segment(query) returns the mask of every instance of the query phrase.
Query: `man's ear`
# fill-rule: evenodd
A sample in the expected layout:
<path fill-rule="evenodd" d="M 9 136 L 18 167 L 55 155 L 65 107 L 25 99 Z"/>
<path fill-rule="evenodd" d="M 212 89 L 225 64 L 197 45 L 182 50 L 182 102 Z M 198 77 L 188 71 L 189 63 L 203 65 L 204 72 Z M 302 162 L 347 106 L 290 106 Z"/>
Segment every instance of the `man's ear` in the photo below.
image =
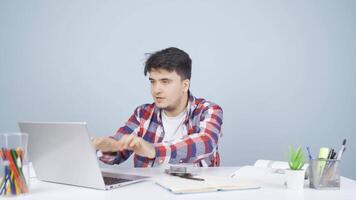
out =
<path fill-rule="evenodd" d="M 183 92 L 188 92 L 190 87 L 190 80 L 188 79 L 183 80 L 183 84 L 182 82 L 183 86 Z"/>

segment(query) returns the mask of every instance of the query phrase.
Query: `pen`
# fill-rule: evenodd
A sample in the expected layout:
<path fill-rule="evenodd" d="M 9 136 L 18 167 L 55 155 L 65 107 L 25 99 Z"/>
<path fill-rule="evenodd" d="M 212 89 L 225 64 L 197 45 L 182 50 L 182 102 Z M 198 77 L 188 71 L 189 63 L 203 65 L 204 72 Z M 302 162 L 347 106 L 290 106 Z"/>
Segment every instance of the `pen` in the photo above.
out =
<path fill-rule="evenodd" d="M 189 173 L 169 173 L 170 175 L 175 176 L 182 178 L 193 180 L 200 181 L 204 181 L 204 179 L 202 178 L 198 178 L 194 177 Z"/>
<path fill-rule="evenodd" d="M 192 180 L 200 181 L 204 181 L 204 179 L 203 178 L 199 178 L 191 176 L 190 174 L 185 174 L 187 175 L 181 176 L 179 177 L 184 178 Z"/>
<path fill-rule="evenodd" d="M 332 159 L 332 155 L 334 154 L 334 149 L 332 147 L 327 158 L 328 160 L 331 159 Z"/>
<path fill-rule="evenodd" d="M 306 147 L 307 150 L 309 159 L 312 160 L 313 159 L 312 156 L 311 150 L 309 146 Z"/>
<path fill-rule="evenodd" d="M 339 151 L 337 156 L 337 160 L 340 160 L 344 151 L 345 151 L 346 147 L 345 148 L 346 143 L 346 139 L 344 139 L 340 150 Z"/>
<path fill-rule="evenodd" d="M 333 148 L 333 151 L 331 155 L 330 159 L 335 159 L 337 154 L 335 150 Z"/>

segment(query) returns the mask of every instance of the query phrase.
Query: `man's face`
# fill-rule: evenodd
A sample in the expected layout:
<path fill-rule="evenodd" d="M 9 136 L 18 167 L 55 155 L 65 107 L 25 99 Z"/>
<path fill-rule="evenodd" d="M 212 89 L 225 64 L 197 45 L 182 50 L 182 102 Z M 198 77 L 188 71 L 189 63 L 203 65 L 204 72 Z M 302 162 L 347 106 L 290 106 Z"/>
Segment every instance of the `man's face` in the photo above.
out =
<path fill-rule="evenodd" d="M 173 110 L 180 104 L 183 99 L 184 95 L 188 92 L 189 88 L 189 79 L 181 80 L 181 77 L 174 71 L 170 72 L 164 69 L 152 69 L 149 73 L 149 79 L 151 83 L 151 94 L 157 107 L 168 111 Z"/>

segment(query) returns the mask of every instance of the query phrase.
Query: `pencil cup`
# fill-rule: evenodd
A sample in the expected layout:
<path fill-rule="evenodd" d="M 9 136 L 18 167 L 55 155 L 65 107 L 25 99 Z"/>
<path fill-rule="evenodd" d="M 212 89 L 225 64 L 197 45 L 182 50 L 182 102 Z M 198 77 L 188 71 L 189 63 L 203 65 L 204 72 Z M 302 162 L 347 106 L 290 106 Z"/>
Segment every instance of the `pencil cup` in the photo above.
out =
<path fill-rule="evenodd" d="M 29 165 L 27 156 L 28 134 L 24 133 L 0 133 L 0 196 L 14 196 L 30 192 L 29 191 Z"/>
<path fill-rule="evenodd" d="M 311 159 L 309 165 L 309 176 L 310 186 L 311 188 L 320 189 L 340 189 L 340 160 L 332 159 Z"/>

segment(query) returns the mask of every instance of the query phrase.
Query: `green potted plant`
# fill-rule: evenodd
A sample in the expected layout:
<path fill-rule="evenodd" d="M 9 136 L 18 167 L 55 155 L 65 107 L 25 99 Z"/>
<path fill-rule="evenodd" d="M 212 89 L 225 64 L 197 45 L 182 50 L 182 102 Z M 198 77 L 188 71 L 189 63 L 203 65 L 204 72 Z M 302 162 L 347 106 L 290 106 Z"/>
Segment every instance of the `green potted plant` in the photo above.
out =
<path fill-rule="evenodd" d="M 303 189 L 304 185 L 305 170 L 303 168 L 305 161 L 304 154 L 301 147 L 300 145 L 296 150 L 292 147 L 289 148 L 289 156 L 288 160 L 289 168 L 286 172 L 286 180 L 287 188 L 296 190 L 300 190 Z"/>

